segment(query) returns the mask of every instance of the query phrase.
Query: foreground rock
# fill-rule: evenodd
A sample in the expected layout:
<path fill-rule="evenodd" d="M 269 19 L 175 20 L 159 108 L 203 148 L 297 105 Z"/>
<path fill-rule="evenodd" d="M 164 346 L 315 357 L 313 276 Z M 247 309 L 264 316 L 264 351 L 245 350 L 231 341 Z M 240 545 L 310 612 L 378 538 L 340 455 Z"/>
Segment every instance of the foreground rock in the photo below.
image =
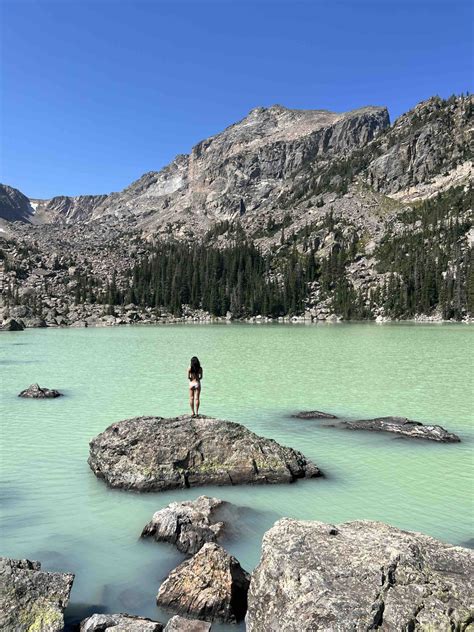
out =
<path fill-rule="evenodd" d="M 365 521 L 351 522 L 335 526 L 317 522 L 285 519 L 280 520 L 264 536 L 260 563 L 253 573 L 248 599 L 247 632 L 314 632 L 348 632 L 378 629 L 390 631 L 453 630 L 467 630 L 474 614 L 472 610 L 474 553 L 470 550 L 445 544 L 422 534 L 403 531 L 382 523 Z"/>
<path fill-rule="evenodd" d="M 163 632 L 163 624 L 146 618 L 120 613 L 121 614 L 95 614 L 82 621 L 80 627 L 80 632 L 104 632 L 108 630 L 111 632 Z"/>
<path fill-rule="evenodd" d="M 0 629 L 4 632 L 58 632 L 63 630 L 64 623 L 63 612 L 67 605 L 74 578 L 74 574 L 42 572 L 40 562 L 25 560 L 17 560 L 1 557 L 0 562 Z"/>
<path fill-rule="evenodd" d="M 157 605 L 169 608 L 181 614 L 188 614 L 204 620 L 213 621 L 235 622 L 244 618 L 247 607 L 247 595 L 250 579 L 250 575 L 242 569 L 236 558 L 230 555 L 221 547 L 214 543 L 206 543 L 193 558 L 184 562 L 171 572 L 160 588 L 157 597 Z"/>
<path fill-rule="evenodd" d="M 215 542 L 222 533 L 224 528 L 224 523 L 215 519 L 216 510 L 224 504 L 222 500 L 205 496 L 201 496 L 193 501 L 174 502 L 154 514 L 152 520 L 144 527 L 141 537 L 152 537 L 157 541 L 162 541 L 175 544 L 181 552 L 195 554 L 206 542 Z"/>
<path fill-rule="evenodd" d="M 193 620 L 189 619 L 176 615 L 169 620 L 163 632 L 209 632 L 211 629 L 211 624 L 207 622 L 203 621 Z"/>
<path fill-rule="evenodd" d="M 202 485 L 232 485 L 246 483 L 288 483 L 304 477 L 314 477 L 320 475 L 319 469 L 299 452 L 287 447 L 283 447 L 273 440 L 258 436 L 240 424 L 202 416 L 195 418 L 182 416 L 177 418 L 139 417 L 119 422 L 110 426 L 90 442 L 89 466 L 97 476 L 104 479 L 109 486 L 142 491 L 158 491 Z"/>
<path fill-rule="evenodd" d="M 32 384 L 26 389 L 19 393 L 18 397 L 29 398 L 35 398 L 39 399 L 50 398 L 56 398 L 62 395 L 58 390 L 41 387 L 37 384 Z"/>
<path fill-rule="evenodd" d="M 345 421 L 340 424 L 349 430 L 361 430 L 391 432 L 412 438 L 424 439 L 441 442 L 460 442 L 460 438 L 453 433 L 449 432 L 439 425 L 425 425 L 419 422 L 400 417 L 386 417 L 368 420 L 350 421 Z"/>
<path fill-rule="evenodd" d="M 319 411 L 303 411 L 292 415 L 293 418 L 304 419 L 337 419 L 337 416 L 332 414 Z"/>

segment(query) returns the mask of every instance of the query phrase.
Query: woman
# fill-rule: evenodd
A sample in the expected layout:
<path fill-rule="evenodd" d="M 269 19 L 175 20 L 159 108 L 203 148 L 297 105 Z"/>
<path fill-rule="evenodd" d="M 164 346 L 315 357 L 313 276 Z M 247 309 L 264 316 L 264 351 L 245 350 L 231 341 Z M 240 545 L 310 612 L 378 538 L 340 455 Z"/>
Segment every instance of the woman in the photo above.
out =
<path fill-rule="evenodd" d="M 192 416 L 195 417 L 199 412 L 201 385 L 201 380 L 203 376 L 203 371 L 198 358 L 194 356 L 191 359 L 188 371 L 188 378 L 190 382 L 190 404 L 192 412 Z"/>

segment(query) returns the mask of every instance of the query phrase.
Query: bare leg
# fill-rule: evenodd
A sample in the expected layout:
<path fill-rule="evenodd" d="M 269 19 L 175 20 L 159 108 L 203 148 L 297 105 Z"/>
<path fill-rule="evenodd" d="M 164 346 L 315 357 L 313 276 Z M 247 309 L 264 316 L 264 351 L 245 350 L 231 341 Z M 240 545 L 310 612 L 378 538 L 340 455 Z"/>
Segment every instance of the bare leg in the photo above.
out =
<path fill-rule="evenodd" d="M 195 392 L 195 400 L 196 412 L 197 416 L 199 414 L 200 398 L 200 393 L 201 389 L 199 387 Z"/>
<path fill-rule="evenodd" d="M 192 413 L 193 417 L 195 413 L 194 396 L 194 389 L 191 388 L 189 391 L 190 401 L 190 405 Z"/>

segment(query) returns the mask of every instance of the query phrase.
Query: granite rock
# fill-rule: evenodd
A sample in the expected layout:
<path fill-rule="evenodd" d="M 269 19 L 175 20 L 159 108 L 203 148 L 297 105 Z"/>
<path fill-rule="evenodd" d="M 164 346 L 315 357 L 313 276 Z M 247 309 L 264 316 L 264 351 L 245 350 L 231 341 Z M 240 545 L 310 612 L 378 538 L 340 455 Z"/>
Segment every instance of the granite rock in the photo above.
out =
<path fill-rule="evenodd" d="M 26 389 L 19 393 L 18 397 L 27 398 L 41 399 L 50 398 L 56 398 L 62 395 L 58 390 L 41 387 L 36 383 L 31 385 Z"/>
<path fill-rule="evenodd" d="M 122 613 L 118 614 L 95 614 L 82 621 L 80 625 L 80 632 L 163 632 L 163 626 L 161 623 L 145 618 Z"/>
<path fill-rule="evenodd" d="M 205 496 L 201 496 L 195 500 L 190 500 L 179 502 L 174 502 L 154 514 L 151 521 L 144 528 L 141 537 L 152 537 L 157 541 L 169 542 L 176 545 L 179 550 L 185 553 L 195 554 L 206 542 L 215 542 L 224 530 L 224 523 L 215 519 L 216 510 L 225 503 L 221 500 Z"/>
<path fill-rule="evenodd" d="M 160 588 L 157 597 L 157 604 L 162 607 L 168 608 L 180 614 L 195 616 L 200 619 L 214 621 L 235 622 L 243 619 L 247 608 L 247 593 L 250 580 L 250 576 L 240 565 L 236 558 L 230 555 L 220 546 L 214 543 L 207 543 L 191 559 L 184 562 L 171 572 Z"/>
<path fill-rule="evenodd" d="M 18 560 L 2 557 L 0 561 L 0 629 L 4 632 L 59 632 L 63 630 L 64 623 L 63 612 L 67 605 L 74 578 L 72 573 L 42 572 L 40 562 L 27 560 Z"/>
<path fill-rule="evenodd" d="M 203 416 L 193 417 L 187 415 L 175 418 L 139 417 L 114 423 L 90 442 L 89 464 L 96 476 L 104 479 L 109 486 L 142 491 L 160 491 L 176 488 L 187 488 L 202 485 L 233 485 L 247 483 L 290 483 L 299 478 L 320 476 L 321 471 L 298 451 L 279 445 L 276 441 L 258 436 L 240 424 Z"/>
<path fill-rule="evenodd" d="M 335 525 L 284 518 L 277 522 L 264 536 L 260 562 L 253 573 L 248 597 L 247 632 L 314 632 L 363 632 L 376 629 L 391 631 L 471 630 L 474 614 L 472 599 L 473 588 L 474 551 L 449 545 L 422 534 L 404 531 L 380 522 L 358 521 Z"/>
<path fill-rule="evenodd" d="M 163 632 L 209 632 L 211 629 L 211 624 L 205 621 L 202 621 L 185 618 L 178 615 L 174 615 L 168 622 Z"/>
<path fill-rule="evenodd" d="M 448 431 L 438 425 L 430 425 L 400 417 L 384 417 L 375 419 L 352 421 L 344 421 L 340 423 L 344 428 L 352 430 L 361 430 L 387 432 L 394 433 L 411 438 L 423 439 L 446 443 L 451 442 L 461 442 L 460 438 L 455 434 Z"/>

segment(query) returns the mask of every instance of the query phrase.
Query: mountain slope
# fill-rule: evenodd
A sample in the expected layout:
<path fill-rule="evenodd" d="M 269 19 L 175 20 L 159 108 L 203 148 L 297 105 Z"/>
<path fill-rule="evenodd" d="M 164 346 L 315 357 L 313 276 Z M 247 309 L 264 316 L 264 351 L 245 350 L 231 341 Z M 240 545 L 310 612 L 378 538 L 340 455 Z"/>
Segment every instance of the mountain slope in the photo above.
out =
<path fill-rule="evenodd" d="M 214 136 L 197 144 L 189 155 L 181 155 L 159 172 L 150 172 L 119 193 L 102 196 L 60 197 L 47 201 L 31 200 L 35 216 L 24 215 L 27 223 L 8 223 L 9 242 L 2 255 L 7 264 L 8 302 L 51 299 L 62 303 L 114 304 L 113 309 L 135 302 L 143 309 L 181 313 L 183 304 L 222 316 L 229 310 L 236 316 L 304 314 L 313 318 L 408 318 L 423 317 L 464 319 L 474 311 L 474 293 L 472 207 L 473 97 L 468 95 L 442 100 L 435 96 L 402 116 L 390 127 L 386 108 L 369 107 L 343 114 L 316 110 L 298 111 L 276 106 L 252 110 L 246 118 Z M 28 200 L 17 191 L 14 219 L 20 218 Z"/>
<path fill-rule="evenodd" d="M 34 208 L 31 206 L 30 201 L 26 196 L 17 189 L 4 184 L 0 184 L 0 217 L 8 221 L 13 221 L 30 222 L 34 213 Z"/>

